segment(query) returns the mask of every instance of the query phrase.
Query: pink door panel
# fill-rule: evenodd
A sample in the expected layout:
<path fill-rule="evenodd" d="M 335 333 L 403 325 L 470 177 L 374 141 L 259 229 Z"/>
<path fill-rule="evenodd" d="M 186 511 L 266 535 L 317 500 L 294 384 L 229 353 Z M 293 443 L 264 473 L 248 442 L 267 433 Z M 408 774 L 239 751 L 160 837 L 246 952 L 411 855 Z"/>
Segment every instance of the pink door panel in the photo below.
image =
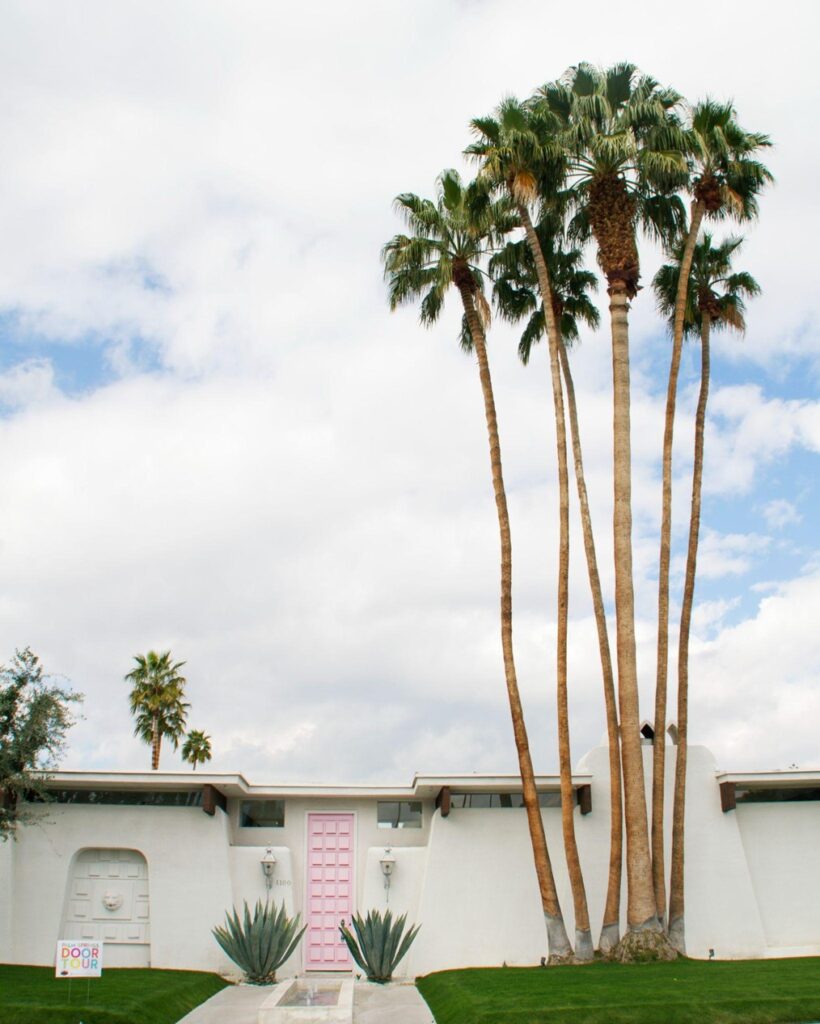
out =
<path fill-rule="evenodd" d="M 306 968 L 310 970 L 349 970 L 353 966 L 347 948 L 339 934 L 338 925 L 343 919 L 348 925 L 353 909 L 353 814 L 308 813 L 308 848 Z"/>

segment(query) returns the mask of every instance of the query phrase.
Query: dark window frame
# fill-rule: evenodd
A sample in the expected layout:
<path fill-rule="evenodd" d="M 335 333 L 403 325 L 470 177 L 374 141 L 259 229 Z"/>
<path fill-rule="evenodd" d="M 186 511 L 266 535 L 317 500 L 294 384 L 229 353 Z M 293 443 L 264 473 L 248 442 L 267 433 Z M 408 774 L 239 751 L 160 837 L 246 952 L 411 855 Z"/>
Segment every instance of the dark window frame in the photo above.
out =
<path fill-rule="evenodd" d="M 106 806 L 197 808 L 202 806 L 203 797 L 202 790 L 116 790 L 81 788 L 67 788 L 49 789 L 45 798 L 45 802 L 63 805 Z"/>
<path fill-rule="evenodd" d="M 746 804 L 807 802 L 812 801 L 820 801 L 820 787 L 798 787 L 776 786 L 757 788 L 745 788 L 737 784 L 735 790 L 735 799 L 736 805 Z"/>
<path fill-rule="evenodd" d="M 285 803 L 284 799 L 250 799 L 241 801 L 239 807 L 239 828 L 284 828 L 286 818 Z M 261 821 L 256 821 L 251 818 L 249 808 L 256 807 L 271 806 L 275 807 L 274 816 Z"/>
<path fill-rule="evenodd" d="M 480 791 L 451 792 L 450 797 L 451 809 L 478 810 L 524 809 L 523 793 L 511 791 L 502 792 Z M 554 791 L 545 791 L 538 794 L 540 808 L 552 808 L 561 806 L 560 792 Z"/>
<path fill-rule="evenodd" d="M 379 800 L 377 804 L 377 829 L 419 829 L 423 827 L 423 802 L 412 800 Z M 395 815 L 387 813 L 383 808 L 396 806 Z M 402 811 L 403 807 L 407 809 L 406 813 L 411 816 L 405 818 Z"/>

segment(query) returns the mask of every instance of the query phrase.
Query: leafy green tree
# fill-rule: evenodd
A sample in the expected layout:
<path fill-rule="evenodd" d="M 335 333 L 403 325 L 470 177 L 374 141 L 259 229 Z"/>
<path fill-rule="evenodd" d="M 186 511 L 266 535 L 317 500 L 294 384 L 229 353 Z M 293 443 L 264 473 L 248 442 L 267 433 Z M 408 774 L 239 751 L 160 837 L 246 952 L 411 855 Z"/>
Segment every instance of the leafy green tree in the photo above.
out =
<path fill-rule="evenodd" d="M 28 648 L 16 651 L 10 665 L 0 668 L 0 839 L 5 840 L 14 835 L 17 825 L 26 822 L 28 815 L 23 802 L 29 799 L 47 799 L 44 772 L 53 767 L 64 748 L 66 732 L 75 722 L 72 707 L 82 700 L 82 695 L 48 682 L 37 656 Z"/>
<path fill-rule="evenodd" d="M 732 260 L 742 243 L 742 238 L 732 237 L 716 245 L 707 232 L 692 250 L 689 274 L 685 276 L 686 285 L 682 331 L 684 335 L 701 336 L 701 380 L 695 420 L 695 441 L 689 535 L 680 628 L 678 658 L 678 698 L 677 717 L 678 739 L 674 795 L 669 920 L 669 937 L 678 952 L 685 953 L 684 898 L 684 828 L 685 792 L 688 746 L 688 672 L 690 627 L 693 604 L 700 523 L 705 421 L 710 378 L 710 336 L 713 329 L 745 330 L 745 298 L 759 294 L 759 285 L 749 273 L 732 271 Z M 682 241 L 671 252 L 673 262 L 661 267 L 653 281 L 659 311 L 668 317 L 672 331 L 676 328 L 680 279 L 684 274 L 684 261 L 687 257 L 687 241 Z"/>
<path fill-rule="evenodd" d="M 180 738 L 184 735 L 189 705 L 184 700 L 184 688 L 187 680 L 179 673 L 185 662 L 172 662 L 170 650 L 160 654 L 150 650 L 146 655 L 135 655 L 136 666 L 124 679 L 131 684 L 130 701 L 131 712 L 135 719 L 134 734 L 151 746 L 151 769 L 157 771 L 159 767 L 161 744 L 165 736 L 177 750 Z"/>
<path fill-rule="evenodd" d="M 555 213 L 546 213 L 534 228 L 550 274 L 555 316 L 562 342 L 559 351 L 566 396 L 584 546 L 598 637 L 607 725 L 610 775 L 610 856 L 607 891 L 599 947 L 604 953 L 617 946 L 620 936 L 620 901 L 622 874 L 623 818 L 619 726 L 609 636 L 586 485 L 574 384 L 566 348 L 579 337 L 580 321 L 595 329 L 599 324 L 599 312 L 588 296 L 597 286 L 596 276 L 583 268 L 582 250 L 570 246 L 562 236 L 562 221 Z M 528 318 L 519 345 L 519 355 L 526 365 L 529 361 L 532 347 L 544 334 L 546 328 L 529 244 L 511 241 L 490 260 L 489 269 L 495 281 L 494 299 L 503 317 L 512 322 Z"/>
<path fill-rule="evenodd" d="M 448 289 L 454 284 L 462 300 L 463 314 L 461 340 L 468 342 L 477 359 L 489 440 L 491 469 L 499 526 L 501 554 L 501 638 L 506 683 L 529 829 L 551 955 L 562 959 L 571 953 L 556 890 L 541 814 L 517 678 L 512 641 L 512 545 L 493 389 L 486 347 L 485 330 L 490 318 L 490 309 L 484 294 L 484 269 L 482 265 L 488 255 L 501 244 L 504 235 L 519 223 L 507 199 L 492 200 L 480 185 L 464 185 L 456 171 L 448 169 L 439 178 L 436 202 L 407 193 L 397 196 L 396 207 L 406 220 L 410 234 L 399 234 L 386 244 L 382 252 L 391 308 L 421 297 L 420 318 L 423 325 L 430 326 L 438 319 Z"/>
<path fill-rule="evenodd" d="M 212 758 L 211 745 L 211 738 L 203 731 L 191 730 L 187 735 L 181 751 L 183 760 L 191 764 L 195 772 L 197 764 L 204 764 Z"/>
<path fill-rule="evenodd" d="M 561 184 L 565 162 L 553 156 L 554 147 L 546 124 L 516 99 L 508 98 L 499 106 L 494 116 L 475 119 L 470 123 L 477 140 L 466 151 L 482 160 L 481 177 L 506 191 L 518 212 L 542 297 L 542 308 L 548 343 L 556 437 L 559 503 L 559 535 L 556 667 L 557 723 L 564 848 L 572 891 L 576 926 L 575 957 L 581 960 L 592 960 L 593 952 L 587 899 L 575 833 L 568 706 L 568 677 L 569 527 L 569 492 L 565 410 L 561 383 L 560 350 L 562 346 L 550 273 L 532 219 L 530 208 L 539 202 L 539 198 Z"/>
<path fill-rule="evenodd" d="M 655 736 L 662 738 L 653 747 L 652 843 L 653 880 L 659 916 L 663 919 L 666 910 L 665 869 L 664 865 L 665 737 L 667 706 L 669 591 L 672 503 L 672 452 L 678 378 L 685 325 L 685 306 L 694 250 L 704 218 L 714 220 L 729 217 L 738 221 L 748 221 L 757 215 L 759 194 L 772 179 L 770 172 L 757 158 L 759 151 L 772 145 L 766 135 L 746 131 L 737 123 L 734 105 L 707 99 L 694 106 L 687 132 L 687 149 L 692 173 L 687 187 L 691 197 L 691 215 L 687 233 L 678 250 L 680 272 L 672 317 L 672 347 L 667 393 L 662 462 L 662 511 L 659 562 L 657 663 L 654 724 Z"/>
<path fill-rule="evenodd" d="M 626 840 L 628 934 L 621 940 L 619 955 L 629 958 L 650 945 L 660 955 L 674 955 L 665 940 L 655 901 L 639 726 L 640 722 L 635 637 L 632 547 L 629 335 L 629 304 L 638 292 L 640 273 L 637 232 L 639 226 L 655 236 L 668 237 L 681 228 L 684 207 L 674 194 L 688 180 L 687 139 L 681 123 L 681 97 L 626 62 L 603 70 L 584 63 L 570 69 L 561 81 L 544 85 L 532 102 L 537 113 L 554 117 L 563 128 L 555 136 L 561 139 L 577 210 L 570 227 L 579 238 L 594 237 L 609 293 L 613 368 L 613 447 L 616 640 Z"/>

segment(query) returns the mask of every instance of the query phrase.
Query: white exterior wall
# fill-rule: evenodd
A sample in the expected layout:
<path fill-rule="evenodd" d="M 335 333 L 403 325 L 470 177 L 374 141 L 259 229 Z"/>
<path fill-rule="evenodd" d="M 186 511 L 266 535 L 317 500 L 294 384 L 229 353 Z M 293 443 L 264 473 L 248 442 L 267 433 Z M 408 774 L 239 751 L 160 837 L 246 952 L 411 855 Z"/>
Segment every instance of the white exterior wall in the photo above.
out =
<path fill-rule="evenodd" d="M 4 842 L 0 840 L 0 963 L 11 962 L 14 927 L 12 912 L 12 898 L 14 883 L 14 841 L 10 839 Z"/>
<path fill-rule="evenodd" d="M 765 955 L 765 941 L 755 894 L 748 871 L 745 852 L 736 811 L 723 813 L 713 757 L 705 747 L 690 747 L 688 755 L 685 836 L 685 919 L 687 954 L 693 958 L 707 959 L 712 948 L 719 959 L 760 957 Z M 676 748 L 669 748 L 668 782 L 666 798 L 667 884 L 670 864 L 672 793 Z"/>
<path fill-rule="evenodd" d="M 368 910 L 391 911 L 394 917 L 406 914 L 409 923 L 419 918 L 419 900 L 423 887 L 429 847 L 401 847 L 391 846 L 392 855 L 396 860 L 388 891 L 385 887 L 385 880 L 380 861 L 385 854 L 385 846 L 367 848 L 365 873 L 362 882 L 362 894 L 359 903 L 364 913 Z"/>
<path fill-rule="evenodd" d="M 15 851 L 16 863 L 13 882 L 13 934 L 8 962 L 30 964 L 52 964 L 62 922 L 68 879 L 76 853 L 85 848 L 130 848 L 142 853 L 148 864 L 152 967 L 189 968 L 217 971 L 226 970 L 230 964 L 211 936 L 211 928 L 222 920 L 232 901 L 227 818 L 219 811 L 212 817 L 195 808 L 64 805 L 50 805 L 37 811 L 38 821 L 19 830 Z"/>
<path fill-rule="evenodd" d="M 407 970 L 415 975 L 453 967 L 536 963 L 546 951 L 545 931 L 524 810 L 498 808 L 489 810 L 467 809 L 452 810 L 447 818 L 435 815 L 417 921 L 423 926 L 409 954 Z M 544 812 L 551 848 L 560 835 L 560 810 Z M 567 906 L 567 892 L 562 886 L 561 904 Z"/>
<path fill-rule="evenodd" d="M 743 841 L 754 895 L 759 908 L 767 954 L 781 956 L 820 955 L 820 802 L 809 801 L 783 804 L 741 804 L 734 812 Z"/>
<path fill-rule="evenodd" d="M 286 825 L 280 829 L 239 828 L 237 798 L 210 817 L 199 808 L 53 805 L 38 810 L 39 821 L 20 829 L 17 842 L 0 843 L 0 962 L 51 964 L 62 921 L 67 884 L 75 855 L 84 848 L 129 848 L 143 853 L 149 866 L 151 966 L 230 972 L 234 969 L 212 938 L 211 927 L 223 921 L 226 909 L 267 897 L 260 861 L 268 845 L 277 859 L 271 895 L 304 919 L 306 818 L 309 811 L 355 813 L 355 907 L 361 912 L 388 906 L 379 861 L 389 844 L 396 862 L 390 888 L 389 908 L 423 927 L 400 971 L 413 975 L 457 966 L 537 963 L 548 952 L 524 810 L 455 808 L 443 819 L 427 795 L 421 829 L 382 830 L 377 827 L 376 797 L 286 798 Z M 690 747 L 687 798 L 686 920 L 688 955 L 704 959 L 713 948 L 719 958 L 820 954 L 820 889 L 816 881 L 817 851 L 820 847 L 820 805 L 816 802 L 743 804 L 723 814 L 713 758 L 705 748 Z M 584 757 L 578 768 L 592 776 L 592 813 L 583 817 L 576 808 L 575 823 L 596 942 L 606 891 L 609 850 L 608 753 L 600 747 Z M 560 900 L 571 938 L 574 927 L 558 807 L 542 810 Z M 668 747 L 667 813 L 671 817 L 675 748 Z M 285 977 L 303 970 L 300 948 L 280 972 Z M 652 747 L 646 746 L 645 765 L 650 768 Z M 625 872 L 622 914 L 626 905 Z"/>
<path fill-rule="evenodd" d="M 276 863 L 270 890 L 267 889 L 261 867 L 261 860 L 267 847 L 231 846 L 229 853 L 231 877 L 232 901 L 239 909 L 245 900 L 252 909 L 258 899 L 264 901 L 269 897 L 278 905 L 284 902 L 288 916 L 293 916 L 300 908 L 294 906 L 293 863 L 290 848 L 271 845 L 271 849 L 276 859 Z"/>

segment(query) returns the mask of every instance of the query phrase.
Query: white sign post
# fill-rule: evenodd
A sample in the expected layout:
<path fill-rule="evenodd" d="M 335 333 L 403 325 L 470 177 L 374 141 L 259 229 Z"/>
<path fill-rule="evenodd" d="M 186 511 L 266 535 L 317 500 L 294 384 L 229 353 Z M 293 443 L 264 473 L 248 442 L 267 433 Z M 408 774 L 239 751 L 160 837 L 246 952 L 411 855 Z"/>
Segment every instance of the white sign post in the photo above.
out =
<path fill-rule="evenodd" d="M 58 941 L 56 955 L 56 976 L 60 978 L 83 978 L 100 977 L 102 972 L 103 953 L 103 943 L 95 941 L 88 942 L 70 939 Z"/>

